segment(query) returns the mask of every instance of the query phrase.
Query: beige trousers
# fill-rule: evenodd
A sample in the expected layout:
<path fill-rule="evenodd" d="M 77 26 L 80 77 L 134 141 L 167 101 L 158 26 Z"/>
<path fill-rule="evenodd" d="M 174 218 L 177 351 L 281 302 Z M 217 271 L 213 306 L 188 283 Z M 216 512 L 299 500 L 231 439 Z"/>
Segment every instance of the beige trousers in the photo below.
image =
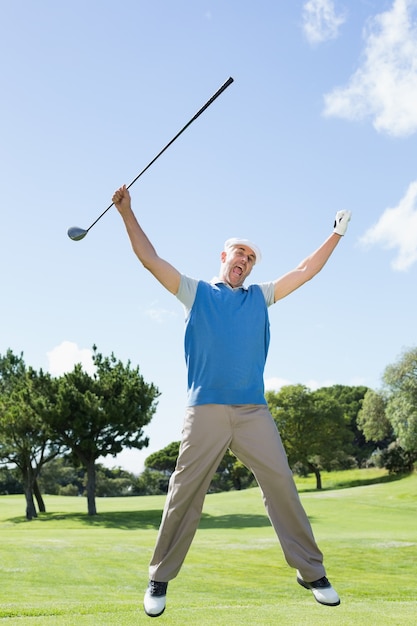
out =
<path fill-rule="evenodd" d="M 261 490 L 266 510 L 280 542 L 287 563 L 298 570 L 306 581 L 314 581 L 324 576 L 323 557 L 314 539 L 309 521 L 300 501 L 279 433 L 267 405 L 212 405 L 188 407 L 185 417 L 180 450 L 175 471 L 171 477 L 166 501 L 156 544 L 149 571 L 150 579 L 165 582 L 175 578 L 181 568 L 198 526 L 206 494 L 212 478 L 228 448 L 253 472 Z"/>

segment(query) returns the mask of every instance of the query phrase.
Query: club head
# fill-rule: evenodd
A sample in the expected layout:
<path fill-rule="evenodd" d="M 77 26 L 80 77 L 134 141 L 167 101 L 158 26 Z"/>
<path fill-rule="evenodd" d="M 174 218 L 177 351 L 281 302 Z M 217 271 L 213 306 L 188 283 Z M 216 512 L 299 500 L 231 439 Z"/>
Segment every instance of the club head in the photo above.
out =
<path fill-rule="evenodd" d="M 74 226 L 69 228 L 67 233 L 70 238 L 75 241 L 79 241 L 85 237 L 88 231 L 79 227 Z"/>

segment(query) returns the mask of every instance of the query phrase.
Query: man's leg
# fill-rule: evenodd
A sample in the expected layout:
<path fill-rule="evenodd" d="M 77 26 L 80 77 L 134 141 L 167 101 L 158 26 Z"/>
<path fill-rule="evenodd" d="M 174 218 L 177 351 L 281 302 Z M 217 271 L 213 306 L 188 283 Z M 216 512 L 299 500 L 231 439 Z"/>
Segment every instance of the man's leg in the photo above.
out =
<path fill-rule="evenodd" d="M 253 471 L 262 492 L 265 506 L 269 517 L 278 537 L 288 564 L 299 571 L 304 581 L 315 581 L 326 575 L 323 563 L 323 556 L 315 541 L 310 523 L 300 501 L 279 433 L 266 405 L 235 406 L 234 433 L 230 448 L 239 459 Z"/>
<path fill-rule="evenodd" d="M 231 425 L 227 412 L 222 405 L 203 405 L 188 408 L 186 413 L 179 456 L 175 470 L 171 477 L 165 506 L 154 552 L 150 565 L 149 572 L 151 580 L 168 582 L 177 575 L 185 558 L 198 526 L 206 494 L 212 478 L 220 463 L 231 440 Z"/>

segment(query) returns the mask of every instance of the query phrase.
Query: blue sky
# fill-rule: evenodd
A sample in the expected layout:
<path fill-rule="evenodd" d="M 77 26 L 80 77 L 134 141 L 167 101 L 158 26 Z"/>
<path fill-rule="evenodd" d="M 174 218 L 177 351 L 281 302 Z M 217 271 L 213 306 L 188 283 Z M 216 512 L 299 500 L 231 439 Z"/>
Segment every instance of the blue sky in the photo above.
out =
<path fill-rule="evenodd" d="M 287 2 L 236 0 L 88 0 L 0 1 L 2 112 L 0 123 L 0 176 L 2 193 L 0 262 L 2 269 L 0 351 L 23 352 L 26 363 L 58 375 L 80 362 L 91 372 L 91 346 L 138 366 L 146 381 L 157 385 L 161 393 L 156 415 L 147 430 L 151 446 L 104 461 L 140 473 L 145 457 L 180 437 L 186 394 L 183 349 L 183 306 L 146 273 L 132 253 L 119 215 L 111 209 L 80 243 L 67 238 L 68 226 L 88 227 L 110 203 L 114 189 L 130 182 L 231 75 L 235 82 L 185 132 L 131 188 L 135 213 L 160 254 L 187 275 L 208 279 L 217 274 L 224 241 L 231 236 L 249 237 L 260 246 L 264 260 L 252 271 L 251 282 L 271 280 L 292 269 L 329 235 L 337 209 L 353 211 L 348 231 L 320 276 L 270 309 L 272 340 L 264 379 L 269 390 L 299 382 L 313 388 L 334 384 L 380 387 L 383 370 L 416 342 L 417 212 L 417 0 L 316 0 Z"/>

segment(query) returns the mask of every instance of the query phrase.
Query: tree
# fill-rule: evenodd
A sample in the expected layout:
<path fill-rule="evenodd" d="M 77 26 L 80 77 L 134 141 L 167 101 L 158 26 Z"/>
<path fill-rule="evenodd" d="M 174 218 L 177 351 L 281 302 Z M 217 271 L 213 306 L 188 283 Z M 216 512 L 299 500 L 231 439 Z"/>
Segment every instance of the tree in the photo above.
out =
<path fill-rule="evenodd" d="M 344 419 L 342 410 L 335 399 L 331 398 L 324 390 L 310 391 L 304 385 L 289 385 L 281 388 L 279 392 L 267 392 L 266 397 L 269 408 L 280 432 L 283 443 L 287 453 L 290 466 L 294 467 L 298 462 L 315 474 L 317 490 L 322 488 L 320 471 L 324 464 L 329 464 L 348 444 L 351 438 Z"/>
<path fill-rule="evenodd" d="M 252 472 L 243 465 L 230 450 L 227 450 L 210 484 L 209 491 L 227 491 L 233 488 L 237 490 L 243 489 L 247 487 L 253 482 L 254 478 Z M 168 487 L 168 481 L 175 468 L 181 442 L 177 441 L 170 444 L 164 448 L 152 454 L 144 460 L 146 469 L 162 473 L 166 480 L 164 490 L 164 481 L 160 479 L 160 489 L 166 492 Z"/>
<path fill-rule="evenodd" d="M 145 460 L 145 468 L 154 470 L 165 473 L 169 477 L 173 472 L 175 468 L 180 446 L 179 440 L 171 443 L 164 448 L 148 456 Z"/>
<path fill-rule="evenodd" d="M 37 479 L 43 465 L 55 457 L 59 452 L 59 446 L 53 444 L 48 430 L 41 417 L 44 410 L 50 399 L 50 377 L 44 375 L 41 370 L 39 374 L 31 368 L 27 368 L 22 355 L 14 355 L 12 351 L 8 350 L 6 355 L 0 357 L 0 463 L 14 465 L 18 468 L 22 478 L 26 502 L 26 516 L 29 521 L 37 516 L 34 500 L 34 495 L 38 503 L 39 511 L 44 512 L 45 506 L 38 486 Z"/>
<path fill-rule="evenodd" d="M 135 478 L 133 474 L 121 468 L 106 468 L 101 464 L 97 464 L 97 479 L 96 484 L 97 490 L 96 492 L 98 497 L 119 497 L 133 495 L 135 483 Z"/>
<path fill-rule="evenodd" d="M 386 468 L 390 474 L 407 474 L 411 472 L 416 458 L 415 454 L 412 452 L 404 450 L 399 444 L 397 440 L 389 444 L 388 447 L 380 452 L 379 457 L 380 466 Z"/>
<path fill-rule="evenodd" d="M 24 492 L 21 480 L 19 478 L 18 469 L 16 468 L 0 467 L 0 495 L 23 494 Z"/>
<path fill-rule="evenodd" d="M 43 466 L 38 479 L 39 485 L 43 493 L 54 495 L 67 495 L 71 492 L 77 495 L 82 495 L 84 491 L 84 481 L 85 471 L 79 467 L 76 468 L 68 456 L 60 456 Z"/>
<path fill-rule="evenodd" d="M 247 488 L 253 483 L 255 479 L 253 473 L 228 449 L 214 475 L 210 486 L 209 491 L 227 491 L 231 489 L 240 490 Z"/>
<path fill-rule="evenodd" d="M 180 441 L 176 441 L 169 444 L 164 448 L 148 456 L 145 460 L 145 471 L 142 475 L 140 482 L 140 490 L 143 491 L 147 481 L 149 495 L 157 493 L 167 493 L 170 476 L 174 472 L 179 451 L 180 445 Z"/>
<path fill-rule="evenodd" d="M 352 434 L 352 443 L 351 453 L 359 466 L 362 466 L 372 453 L 374 449 L 374 445 L 368 441 L 359 427 L 357 421 L 358 415 L 369 387 L 363 386 L 349 386 L 337 384 L 329 387 L 321 388 L 332 397 L 336 400 L 343 413 L 347 425 Z"/>
<path fill-rule="evenodd" d="M 387 403 L 386 399 L 382 394 L 370 389 L 369 389 L 365 395 L 362 406 L 358 414 L 357 421 L 358 427 L 363 433 L 367 441 L 372 441 L 376 443 L 384 442 L 389 443 L 393 437 L 393 430 L 390 422 L 386 416 L 386 407 Z"/>
<path fill-rule="evenodd" d="M 133 483 L 132 495 L 161 495 L 167 492 L 168 480 L 166 474 L 149 468 L 146 468 L 140 475 L 134 478 Z"/>
<path fill-rule="evenodd" d="M 417 458 L 417 347 L 403 352 L 398 362 L 387 367 L 383 375 L 383 380 L 387 394 L 386 416 L 392 426 L 398 442 L 402 449 L 413 454 L 415 459 Z"/>
<path fill-rule="evenodd" d="M 112 354 L 108 357 L 104 357 L 93 346 L 93 360 L 96 370 L 95 374 L 91 376 L 83 370 L 81 364 L 75 365 L 74 369 L 56 380 L 56 405 L 44 413 L 44 418 L 54 434 L 56 442 L 69 450 L 74 461 L 79 463 L 87 471 L 87 502 L 89 515 L 96 515 L 96 462 L 99 457 L 114 456 L 121 452 L 123 448 L 133 448 L 140 449 L 148 445 L 148 438 L 143 436 L 143 427 L 151 421 L 156 409 L 156 399 L 159 395 L 158 389 L 152 384 L 146 384 L 139 371 L 139 367 L 131 368 L 130 361 L 125 365 Z"/>

